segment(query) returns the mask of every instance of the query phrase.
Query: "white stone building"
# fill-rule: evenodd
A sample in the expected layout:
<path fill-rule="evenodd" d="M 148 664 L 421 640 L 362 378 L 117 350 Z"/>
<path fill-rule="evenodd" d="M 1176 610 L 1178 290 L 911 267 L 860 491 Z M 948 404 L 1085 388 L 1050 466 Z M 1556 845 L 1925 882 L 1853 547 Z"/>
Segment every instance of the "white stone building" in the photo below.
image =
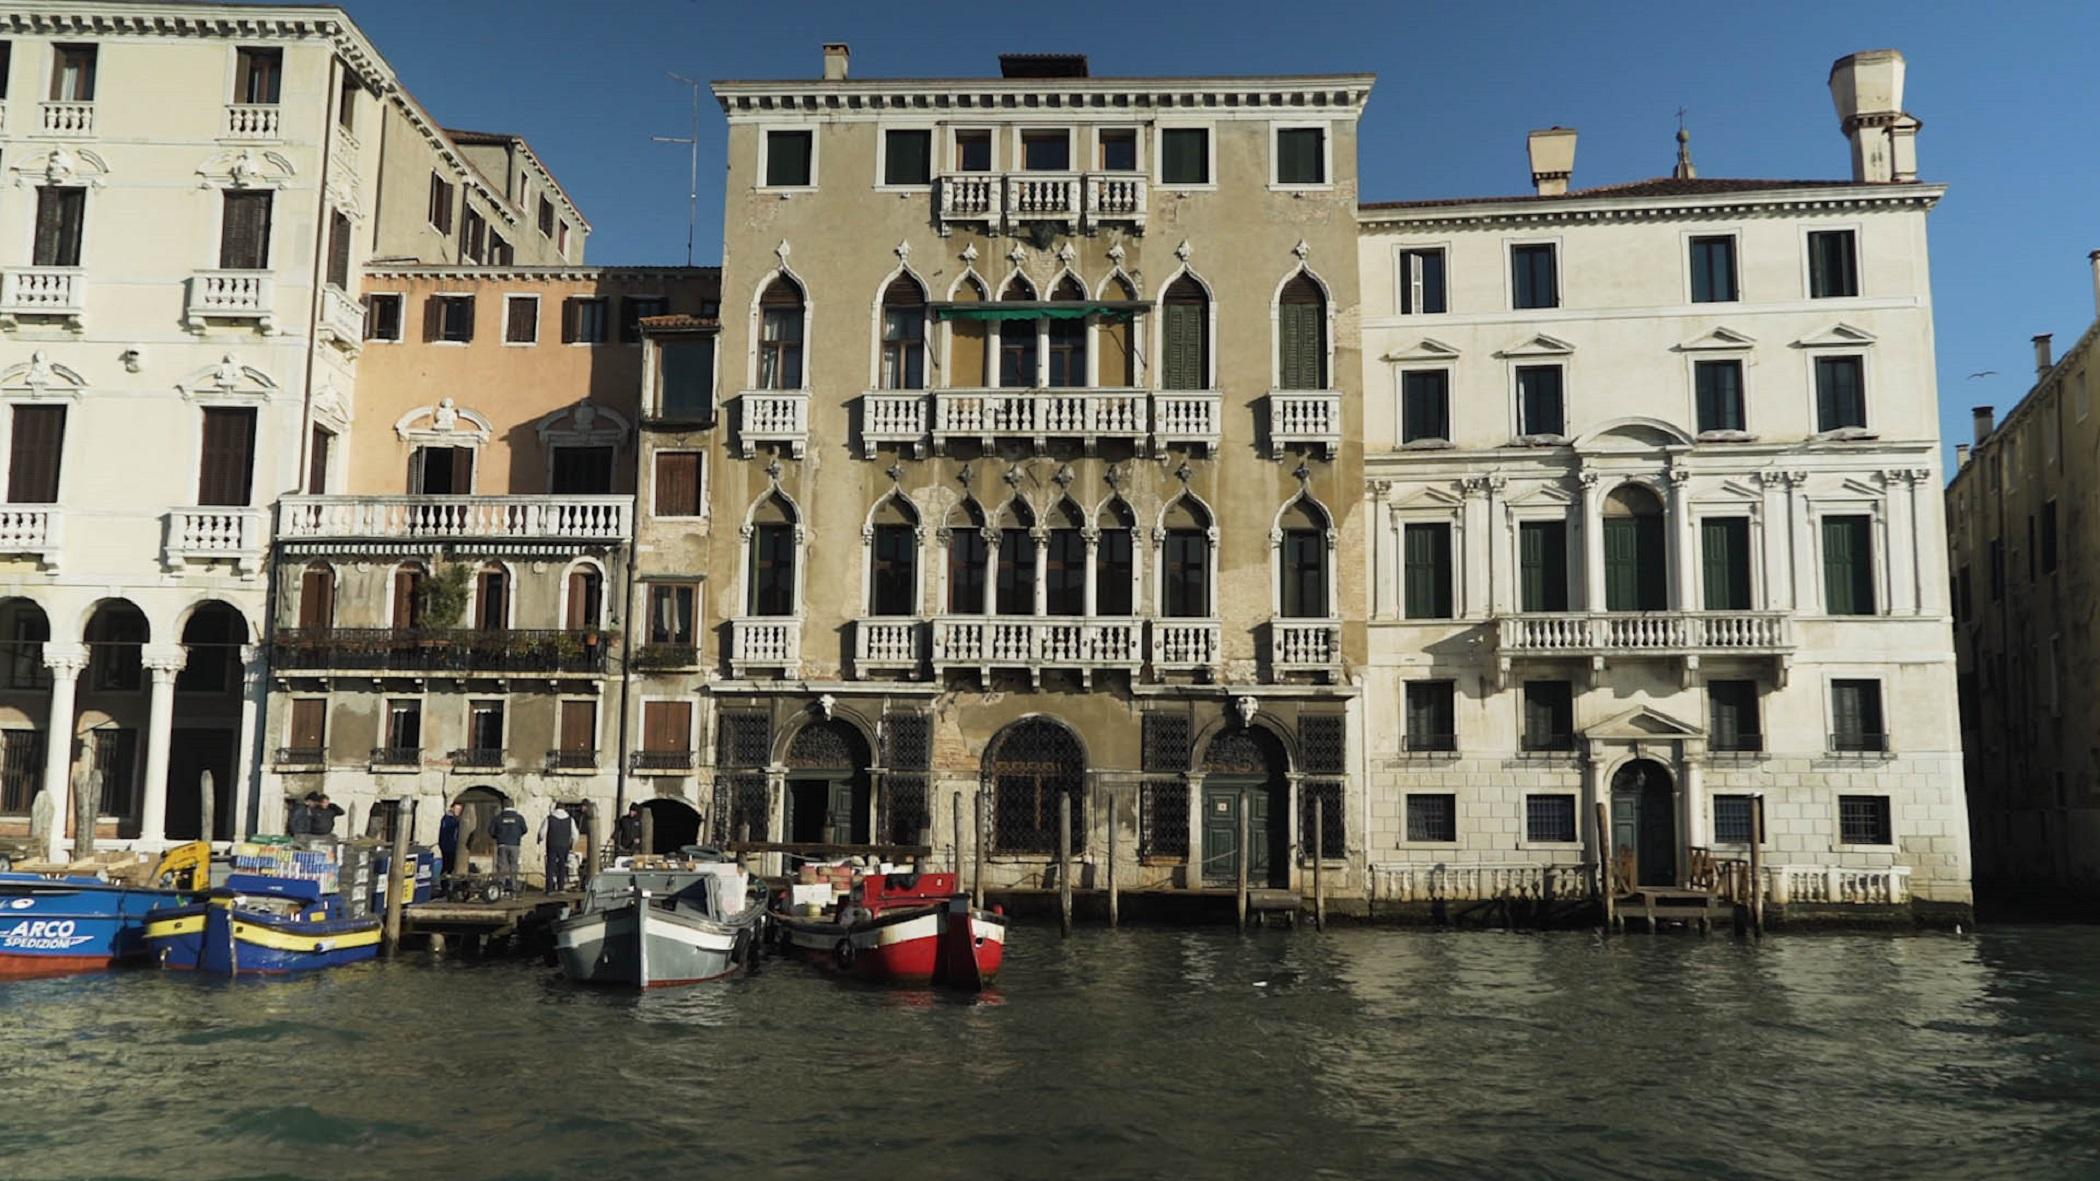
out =
<path fill-rule="evenodd" d="M 1367 487 L 1375 508 L 1366 700 L 1373 897 L 1482 896 L 1510 888 L 1586 893 L 1606 829 L 1615 863 L 1642 885 L 1679 885 L 1702 857 L 1744 858 L 1752 811 L 1762 799 L 1771 896 L 1781 902 L 1969 903 L 1970 879 L 1944 549 L 1926 215 L 1945 190 L 1918 181 L 1900 55 L 1884 50 L 1840 59 L 1830 83 L 1854 163 L 1849 181 L 1771 181 L 1698 178 L 1682 140 L 1672 177 L 1573 190 L 1574 130 L 1531 133 L 1534 194 L 1519 197 L 1366 204 L 1360 209 Z"/>

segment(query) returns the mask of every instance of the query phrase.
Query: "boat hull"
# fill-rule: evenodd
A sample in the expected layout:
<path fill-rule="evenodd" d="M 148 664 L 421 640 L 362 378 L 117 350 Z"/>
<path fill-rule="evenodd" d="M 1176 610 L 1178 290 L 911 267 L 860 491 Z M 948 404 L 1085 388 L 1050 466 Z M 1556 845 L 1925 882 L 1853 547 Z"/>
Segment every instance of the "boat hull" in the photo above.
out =
<path fill-rule="evenodd" d="M 902 908 L 847 924 L 776 913 L 772 918 L 781 933 L 782 946 L 798 957 L 871 981 L 978 988 L 992 982 L 1002 966 L 1007 925 L 1003 916 L 971 908 L 963 897 L 918 907 Z"/>
<path fill-rule="evenodd" d="M 236 906 L 205 903 L 158 914 L 146 925 L 146 940 L 163 968 L 227 976 L 305 972 L 376 958 L 380 945 L 380 922 L 376 919 L 341 919 L 301 921 Z"/>
<path fill-rule="evenodd" d="M 653 906 L 641 901 L 632 901 L 567 917 L 555 924 L 556 955 L 566 976 L 587 984 L 643 989 L 699 983 L 733 974 L 748 960 L 760 913 L 755 909 L 726 923 Z"/>
<path fill-rule="evenodd" d="M 29 874 L 0 874 L 0 978 L 28 978 L 100 970 L 148 955 L 145 928 L 150 915 L 184 905 L 190 897 L 180 892 L 129 887 L 84 877 L 51 879 Z"/>

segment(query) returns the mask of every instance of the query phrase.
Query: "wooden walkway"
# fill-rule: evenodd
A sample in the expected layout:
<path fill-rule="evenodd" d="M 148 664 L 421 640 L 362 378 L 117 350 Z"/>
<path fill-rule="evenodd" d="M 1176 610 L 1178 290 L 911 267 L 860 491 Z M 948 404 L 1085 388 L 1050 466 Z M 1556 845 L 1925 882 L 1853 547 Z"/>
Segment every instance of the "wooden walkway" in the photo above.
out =
<path fill-rule="evenodd" d="M 1644 921 L 1651 932 L 1657 930 L 1660 923 L 1677 922 L 1695 926 L 1702 932 L 1710 931 L 1716 923 L 1733 918 L 1734 907 L 1716 892 L 1697 888 L 1654 886 L 1643 886 L 1617 896 L 1614 900 L 1615 921 L 1622 929 L 1629 918 Z"/>
<path fill-rule="evenodd" d="M 491 902 L 433 901 L 409 904 L 403 908 L 403 929 L 406 934 L 477 944 L 490 940 L 501 940 L 524 932 L 548 927 L 558 915 L 584 897 L 580 892 L 552 894 L 527 894 Z"/>

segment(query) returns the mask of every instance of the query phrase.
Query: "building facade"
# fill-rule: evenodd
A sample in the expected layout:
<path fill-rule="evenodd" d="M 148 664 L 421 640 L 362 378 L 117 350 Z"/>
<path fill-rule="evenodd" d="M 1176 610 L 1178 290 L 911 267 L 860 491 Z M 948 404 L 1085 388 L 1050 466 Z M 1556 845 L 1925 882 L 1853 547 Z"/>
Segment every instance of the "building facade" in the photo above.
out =
<path fill-rule="evenodd" d="M 1849 181 L 1752 181 L 1697 177 L 1683 134 L 1673 175 L 1624 185 L 1570 189 L 1576 133 L 1560 128 L 1531 134 L 1531 196 L 1368 204 L 1362 208 L 1365 468 L 1373 511 L 1367 699 L 1370 886 L 1377 897 L 1585 894 L 1602 853 L 1630 885 L 1682 885 L 1705 855 L 1746 858 L 1754 809 L 1762 808 L 1770 892 L 1780 902 L 1969 903 L 1970 875 L 1937 483 L 1939 441 L 1925 217 L 1944 189 L 1918 181 L 1900 55 L 1880 51 L 1839 60 L 1830 85 L 1855 163 Z"/>

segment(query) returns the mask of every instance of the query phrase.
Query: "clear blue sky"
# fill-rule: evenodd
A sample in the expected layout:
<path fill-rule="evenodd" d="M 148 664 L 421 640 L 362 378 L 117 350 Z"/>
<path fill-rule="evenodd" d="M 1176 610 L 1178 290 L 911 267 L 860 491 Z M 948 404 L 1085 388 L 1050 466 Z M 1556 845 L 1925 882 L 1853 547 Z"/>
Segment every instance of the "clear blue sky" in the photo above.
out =
<path fill-rule="evenodd" d="M 1644 3 L 1257 3 L 1241 0 L 1186 4 L 1061 0 L 1057 3 L 638 0 L 577 4 L 536 0 L 347 0 L 346 6 L 423 102 L 448 125 L 525 134 L 594 222 L 589 258 L 599 263 L 676 263 L 684 258 L 687 160 L 684 147 L 650 143 L 651 134 L 686 134 L 690 92 L 664 76 L 670 70 L 703 80 L 816 76 L 823 40 L 850 42 L 855 76 L 994 75 L 999 51 L 1084 51 L 1097 75 L 1376 72 L 1359 154 L 1366 200 L 1524 192 L 1529 183 L 1522 144 L 1526 130 L 1556 123 L 1581 129 L 1575 184 L 1584 187 L 1667 173 L 1677 107 L 1687 107 L 1695 160 L 1704 176 L 1846 177 L 1849 165 L 1824 84 L 1830 61 L 1855 49 L 1897 47 L 1909 60 L 1908 109 L 1926 124 L 1918 142 L 1922 175 L 1952 187 L 1931 220 L 1943 431 L 1948 443 L 1968 439 L 1971 404 L 2012 405 L 2032 379 L 2031 334 L 2048 331 L 2067 347 L 2095 316 L 2086 252 L 2100 246 L 2100 87 L 2091 54 L 2100 41 L 2100 3 L 1809 2 L 1708 5 Z M 724 138 L 718 107 L 703 94 L 697 262 L 717 260 Z"/>

